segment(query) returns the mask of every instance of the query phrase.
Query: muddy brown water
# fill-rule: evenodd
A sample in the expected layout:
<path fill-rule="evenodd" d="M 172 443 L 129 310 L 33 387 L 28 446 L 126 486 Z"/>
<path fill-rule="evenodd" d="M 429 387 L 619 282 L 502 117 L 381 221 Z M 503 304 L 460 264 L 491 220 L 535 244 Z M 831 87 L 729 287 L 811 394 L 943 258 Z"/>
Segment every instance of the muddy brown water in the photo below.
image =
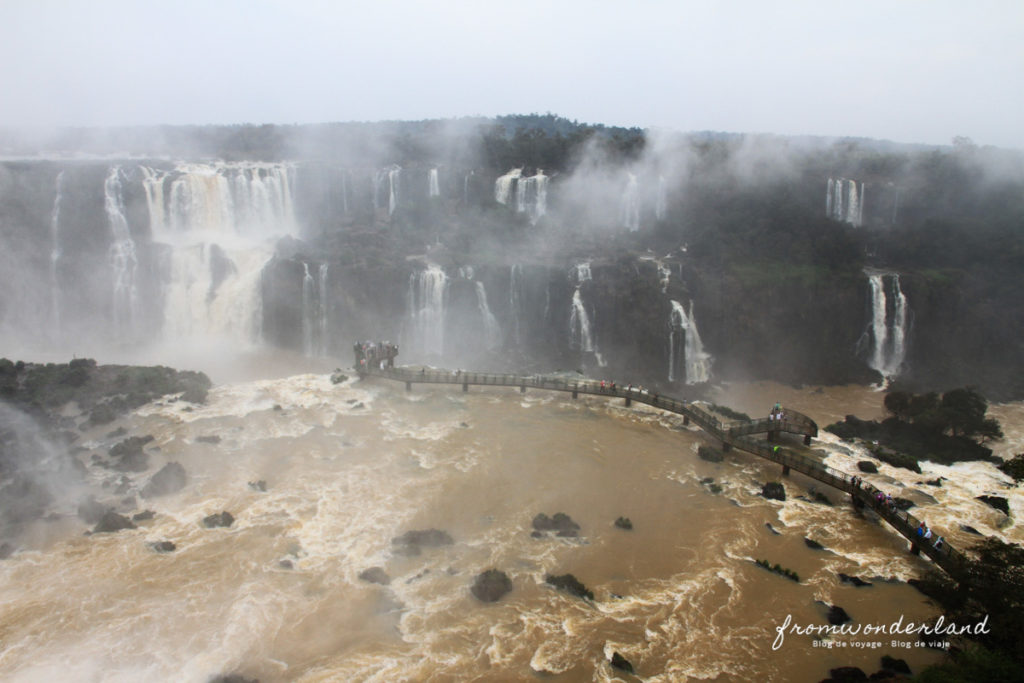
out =
<path fill-rule="evenodd" d="M 189 473 L 189 486 L 175 495 L 141 503 L 158 514 L 135 531 L 84 537 L 85 526 L 68 516 L 0 567 L 0 679 L 18 681 L 205 681 L 216 674 L 235 672 L 264 681 L 611 680 L 616 675 L 606 662 L 615 651 L 628 658 L 644 681 L 814 681 L 827 676 L 829 667 L 852 665 L 873 673 L 884 653 L 905 660 L 916 671 L 942 657 L 929 649 L 894 647 L 889 636 L 834 637 L 832 648 L 817 646 L 811 636 L 789 635 L 777 651 L 771 645 L 788 614 L 797 625 L 824 625 L 826 604 L 841 605 L 858 624 L 923 621 L 939 611 L 903 580 L 920 574 L 928 561 L 907 555 L 907 542 L 875 520 L 858 516 L 839 493 L 798 475 L 783 480 L 777 466 L 740 452 L 715 465 L 696 458 L 705 434 L 651 408 L 535 391 L 415 387 L 413 393 L 381 379 L 333 386 L 324 374 L 219 385 L 207 406 L 188 412 L 180 402 L 151 403 L 123 422 L 131 433 L 155 435 L 152 472 L 169 460 L 181 462 Z M 1007 484 L 991 466 L 975 465 L 941 470 L 962 483 L 935 489 L 920 483 L 938 471 L 928 467 L 921 477 L 883 467 L 876 481 L 895 490 L 918 488 L 938 500 L 929 519 L 952 540 L 963 538 L 954 526 L 965 519 L 983 531 L 1019 540 L 1020 532 L 970 495 Z M 826 424 L 848 413 L 880 417 L 882 394 L 860 387 L 796 389 L 760 384 L 725 387 L 717 401 L 756 415 L 778 400 Z M 411 557 L 395 552 L 390 540 L 410 529 L 445 529 L 455 542 Z M 476 574 L 493 567 L 508 573 L 514 590 L 497 603 L 481 604 L 468 591 Z M 540 513 L 567 512 L 581 527 L 579 538 L 531 538 L 531 519 Z M 824 437 L 814 444 L 831 465 L 850 469 L 864 453 Z M 553 589 L 543 581 L 546 574 L 572 573 L 596 594 L 592 603 Z M 998 406 L 1011 451 L 1024 429 L 1024 406 Z M 237 518 L 230 529 L 204 529 L 200 518 L 225 509 Z M 787 502 L 769 501 L 757 495 L 765 481 L 784 481 Z M 801 575 L 799 584 L 758 567 L 755 558 L 779 563 Z M 358 572 L 379 565 L 392 578 L 388 587 L 360 581 Z M 92 453 L 109 448 L 108 427 L 87 436 Z M 863 589 L 840 583 L 838 573 L 857 575 L 874 583 Z M 832 498 L 834 508 L 802 499 L 813 487 Z M 158 555 L 148 544 L 172 540 L 178 550 Z M 98 488 L 110 474 L 93 467 L 89 473 Z M 632 532 L 613 526 L 619 515 L 631 518 Z M 803 538 L 818 540 L 827 551 L 810 550 Z M 707 477 L 722 487 L 717 494 L 700 481 Z M 266 493 L 246 485 L 262 478 Z M 216 434 L 218 445 L 196 441 Z"/>

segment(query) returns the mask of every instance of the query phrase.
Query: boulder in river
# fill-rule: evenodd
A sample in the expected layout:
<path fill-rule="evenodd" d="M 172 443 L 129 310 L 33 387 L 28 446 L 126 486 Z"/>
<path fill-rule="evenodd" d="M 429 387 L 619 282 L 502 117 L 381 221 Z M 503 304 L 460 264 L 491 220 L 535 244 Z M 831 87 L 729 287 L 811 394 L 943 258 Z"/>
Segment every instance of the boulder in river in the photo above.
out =
<path fill-rule="evenodd" d="M 428 529 L 424 530 L 411 530 L 400 536 L 392 539 L 392 545 L 402 554 L 413 556 L 419 555 L 423 547 L 438 547 L 452 544 L 453 540 L 447 532 L 435 529 Z"/>
<path fill-rule="evenodd" d="M 358 574 L 358 578 L 363 581 L 383 585 L 389 585 L 391 581 L 389 575 L 385 572 L 383 568 L 375 566 L 362 571 Z"/>
<path fill-rule="evenodd" d="M 610 660 L 610 665 L 615 668 L 630 674 L 634 674 L 634 666 L 618 652 L 614 652 L 612 657 Z"/>
<path fill-rule="evenodd" d="M 589 590 L 572 574 L 556 575 L 547 574 L 545 578 L 545 582 L 559 589 L 581 598 L 593 600 L 593 593 Z"/>
<path fill-rule="evenodd" d="M 141 495 L 145 499 L 173 494 L 183 489 L 187 482 L 187 476 L 184 468 L 179 462 L 170 462 L 153 475 L 149 482 L 142 488 Z"/>
<path fill-rule="evenodd" d="M 229 527 L 233 525 L 234 518 L 228 511 L 223 511 L 220 513 L 212 514 L 202 519 L 203 524 L 206 528 Z"/>
<path fill-rule="evenodd" d="M 126 529 L 133 529 L 138 528 L 130 519 L 111 510 L 107 510 L 101 518 L 93 530 L 93 533 L 102 533 L 115 532 Z"/>
<path fill-rule="evenodd" d="M 1009 508 L 1007 499 L 1002 497 L 990 495 L 983 495 L 976 498 L 978 500 L 984 502 L 995 509 L 1000 511 L 1009 516 Z"/>
<path fill-rule="evenodd" d="M 786 497 L 785 490 L 783 484 L 779 482 L 769 482 L 763 485 L 761 494 L 764 498 L 785 501 Z"/>
<path fill-rule="evenodd" d="M 505 595 L 512 590 L 512 583 L 508 576 L 502 571 L 495 569 L 489 569 L 477 576 L 471 588 L 471 592 L 475 597 L 483 602 L 495 602 L 501 599 Z"/>
<path fill-rule="evenodd" d="M 864 473 L 874 474 L 879 472 L 878 471 L 876 464 L 871 461 L 863 461 L 859 461 L 857 464 L 859 470 Z"/>

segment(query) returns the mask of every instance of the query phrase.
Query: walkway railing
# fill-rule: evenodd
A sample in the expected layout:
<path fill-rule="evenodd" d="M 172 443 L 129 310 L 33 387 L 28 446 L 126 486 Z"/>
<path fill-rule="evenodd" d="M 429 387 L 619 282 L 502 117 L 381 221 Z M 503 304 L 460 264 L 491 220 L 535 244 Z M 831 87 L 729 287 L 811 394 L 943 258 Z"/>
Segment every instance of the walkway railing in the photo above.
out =
<path fill-rule="evenodd" d="M 924 553 L 949 574 L 959 577 L 966 569 L 971 560 L 945 542 L 939 549 L 916 535 L 921 521 L 906 512 L 889 506 L 885 500 L 878 501 L 879 490 L 847 474 L 826 466 L 818 460 L 770 443 L 749 438 L 750 434 L 779 431 L 814 437 L 819 433 L 816 423 L 807 416 L 787 408 L 783 420 L 762 418 L 727 426 L 715 416 L 691 402 L 642 389 L 583 378 L 556 377 L 545 375 L 519 375 L 402 368 L 363 368 L 360 373 L 405 382 L 408 390 L 413 383 L 434 384 L 462 384 L 464 392 L 470 386 L 500 386 L 519 387 L 522 392 L 529 388 L 568 392 L 575 398 L 580 394 L 625 398 L 627 406 L 635 401 L 684 416 L 723 443 L 723 447 L 734 447 L 782 465 L 784 474 L 792 469 L 851 495 L 854 500 L 870 508 L 912 543 L 912 548 Z"/>

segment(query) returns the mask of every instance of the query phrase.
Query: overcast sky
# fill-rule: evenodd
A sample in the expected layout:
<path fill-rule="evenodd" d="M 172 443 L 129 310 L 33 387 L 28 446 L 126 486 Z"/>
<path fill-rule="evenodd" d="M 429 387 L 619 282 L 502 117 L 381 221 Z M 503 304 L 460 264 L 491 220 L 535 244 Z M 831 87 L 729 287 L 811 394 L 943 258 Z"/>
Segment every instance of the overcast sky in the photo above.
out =
<path fill-rule="evenodd" d="M 0 125 L 69 125 L 279 123 L 428 118 L 549 112 L 586 122 L 671 129 L 874 137 L 898 141 L 949 144 L 954 135 L 968 136 L 979 144 L 1024 148 L 1024 4 L 1021 0 L 677 1 L 536 0 L 400 2 L 388 0 L 0 0 Z"/>

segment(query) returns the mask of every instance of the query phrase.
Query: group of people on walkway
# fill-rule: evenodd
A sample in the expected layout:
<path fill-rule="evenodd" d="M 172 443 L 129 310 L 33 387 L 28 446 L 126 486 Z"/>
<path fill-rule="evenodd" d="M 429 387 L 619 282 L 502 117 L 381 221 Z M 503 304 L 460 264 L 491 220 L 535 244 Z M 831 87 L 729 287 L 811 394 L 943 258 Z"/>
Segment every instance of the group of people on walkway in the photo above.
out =
<path fill-rule="evenodd" d="M 362 370 L 372 367 L 379 369 L 386 367 L 394 368 L 394 357 L 398 355 L 398 345 L 385 341 L 381 342 L 365 341 L 354 344 L 354 351 L 357 362 L 357 369 Z"/>
<path fill-rule="evenodd" d="M 894 515 L 898 513 L 900 508 L 891 493 L 886 493 L 868 484 L 865 489 L 873 493 L 872 500 L 876 509 L 882 509 Z M 933 533 L 924 521 L 921 521 L 915 533 L 918 543 L 930 544 L 937 550 L 941 550 L 946 542 L 940 534 L 932 543 Z M 858 489 L 864 487 L 863 477 L 853 476 L 850 481 L 854 487 Z"/>

